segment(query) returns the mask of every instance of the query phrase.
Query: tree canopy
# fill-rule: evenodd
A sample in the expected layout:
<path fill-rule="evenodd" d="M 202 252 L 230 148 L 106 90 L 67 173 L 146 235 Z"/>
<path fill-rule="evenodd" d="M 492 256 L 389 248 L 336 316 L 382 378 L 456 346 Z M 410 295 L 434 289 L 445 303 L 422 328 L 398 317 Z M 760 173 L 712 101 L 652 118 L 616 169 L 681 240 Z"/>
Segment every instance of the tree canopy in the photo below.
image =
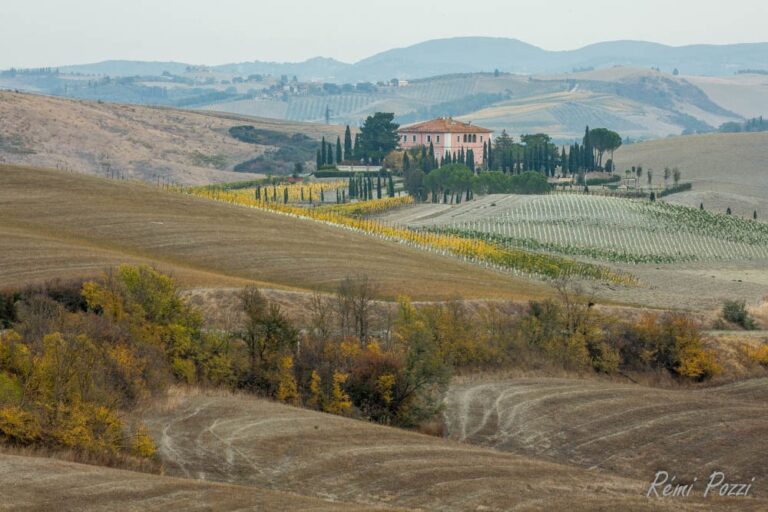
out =
<path fill-rule="evenodd" d="M 394 117 L 394 113 L 386 113 L 378 112 L 373 115 L 367 117 L 360 131 L 359 138 L 359 152 L 361 158 L 369 159 L 376 164 L 380 163 L 387 154 L 398 147 L 399 141 L 399 136 L 398 131 L 399 125 L 393 122 Z"/>

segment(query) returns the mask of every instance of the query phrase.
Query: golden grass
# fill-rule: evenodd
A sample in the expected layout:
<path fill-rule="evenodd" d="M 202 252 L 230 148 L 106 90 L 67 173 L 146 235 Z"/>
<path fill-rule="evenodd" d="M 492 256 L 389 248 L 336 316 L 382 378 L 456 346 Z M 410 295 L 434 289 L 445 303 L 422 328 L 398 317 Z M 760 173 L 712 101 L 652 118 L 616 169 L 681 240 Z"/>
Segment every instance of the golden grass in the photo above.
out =
<path fill-rule="evenodd" d="M 0 230 L 4 235 L 0 241 L 0 286 L 21 285 L 31 280 L 97 275 L 105 266 L 134 261 L 152 262 L 177 276 L 186 286 L 236 286 L 250 281 L 288 288 L 332 290 L 342 278 L 364 272 L 379 284 L 382 296 L 405 294 L 422 299 L 438 299 L 460 295 L 464 297 L 502 297 L 525 300 L 551 294 L 544 284 L 517 278 L 372 237 L 313 222 L 161 191 L 147 185 L 114 181 L 64 172 L 0 165 Z"/>

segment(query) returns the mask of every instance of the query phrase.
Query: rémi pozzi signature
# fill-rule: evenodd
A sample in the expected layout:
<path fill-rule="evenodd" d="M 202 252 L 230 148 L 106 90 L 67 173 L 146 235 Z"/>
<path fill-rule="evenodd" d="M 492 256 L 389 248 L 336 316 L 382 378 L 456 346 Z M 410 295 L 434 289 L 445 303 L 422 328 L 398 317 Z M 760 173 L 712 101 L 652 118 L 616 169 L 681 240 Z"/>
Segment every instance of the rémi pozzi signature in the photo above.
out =
<path fill-rule="evenodd" d="M 684 484 L 676 481 L 677 477 L 665 471 L 658 471 L 646 494 L 647 497 L 669 498 L 680 497 L 687 497 L 693 494 L 697 495 L 701 494 L 704 498 L 716 496 L 727 497 L 745 497 L 749 496 L 755 481 L 754 477 L 748 482 L 728 482 L 724 473 L 719 471 L 712 472 L 706 481 L 698 482 L 698 478 L 694 478 L 691 482 Z"/>

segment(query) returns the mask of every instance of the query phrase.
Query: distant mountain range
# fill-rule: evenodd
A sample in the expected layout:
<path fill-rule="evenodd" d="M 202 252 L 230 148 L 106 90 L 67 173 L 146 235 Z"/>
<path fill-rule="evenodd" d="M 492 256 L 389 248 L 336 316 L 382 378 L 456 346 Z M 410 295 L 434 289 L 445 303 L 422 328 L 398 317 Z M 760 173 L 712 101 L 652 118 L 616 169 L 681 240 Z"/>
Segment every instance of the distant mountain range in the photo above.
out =
<path fill-rule="evenodd" d="M 667 72 L 677 69 L 683 74 L 712 76 L 731 75 L 742 69 L 768 70 L 768 43 L 720 45 L 693 45 L 677 47 L 642 41 L 618 41 L 598 43 L 571 51 L 548 51 L 515 39 L 482 37 L 460 37 L 428 41 L 407 47 L 389 50 L 369 57 L 353 64 L 344 63 L 334 59 L 318 57 L 297 63 L 262 62 L 258 61 L 209 66 L 211 70 L 229 73 L 287 75 L 296 76 L 301 80 L 319 80 L 339 83 L 388 80 L 393 78 L 414 79 L 446 74 L 499 71 L 523 74 L 536 74 L 570 72 L 575 69 L 604 68 L 615 66 L 655 67 Z M 106 61 L 100 63 L 66 66 L 59 69 L 66 72 L 115 76 L 158 75 L 165 71 L 176 74 L 181 73 L 192 64 L 173 62 Z"/>

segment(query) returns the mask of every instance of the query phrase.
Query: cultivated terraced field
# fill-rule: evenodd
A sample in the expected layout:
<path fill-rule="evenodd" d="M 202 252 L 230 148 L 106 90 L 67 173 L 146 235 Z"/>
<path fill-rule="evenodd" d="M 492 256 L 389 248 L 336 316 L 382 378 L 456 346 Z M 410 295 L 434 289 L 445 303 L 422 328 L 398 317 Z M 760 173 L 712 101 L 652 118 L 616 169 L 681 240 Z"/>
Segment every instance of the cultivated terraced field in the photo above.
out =
<path fill-rule="evenodd" d="M 509 381 L 468 383 L 452 386 L 446 401 L 446 420 L 450 438 L 512 452 L 575 464 L 592 469 L 601 469 L 632 477 L 649 478 L 658 470 L 667 470 L 681 478 L 706 478 L 714 470 L 724 471 L 730 477 L 748 480 L 754 477 L 760 482 L 759 496 L 768 497 L 766 457 L 768 453 L 765 442 L 768 432 L 768 379 L 755 379 L 711 389 L 672 391 L 633 385 L 560 379 L 522 379 Z"/>
<path fill-rule="evenodd" d="M 467 297 L 510 297 L 525 300 L 550 294 L 545 285 L 501 274 L 462 261 L 315 222 L 159 190 L 148 185 L 115 181 L 65 172 L 0 165 L 0 286 L 22 285 L 32 281 L 57 277 L 92 276 L 119 262 L 151 262 L 181 278 L 185 285 L 208 286 L 234 286 L 248 282 L 268 283 L 274 286 L 332 290 L 346 276 L 364 272 L 380 285 L 382 295 L 393 296 L 404 293 L 423 298 L 444 298 L 457 294 Z"/>
<path fill-rule="evenodd" d="M 249 397 L 226 394 L 200 395 L 182 394 L 171 399 L 166 405 L 147 412 L 145 418 L 158 442 L 160 453 L 169 474 L 249 486 L 265 487 L 309 496 L 365 504 L 383 504 L 428 510 L 616 510 L 677 510 L 696 509 L 702 505 L 694 499 L 674 502 L 649 501 L 644 498 L 645 481 L 620 478 L 601 471 L 592 471 L 540 461 L 511 454 L 287 406 Z M 710 503 L 736 510 L 756 510 L 766 502 L 748 500 L 737 503 L 722 501 Z"/>

